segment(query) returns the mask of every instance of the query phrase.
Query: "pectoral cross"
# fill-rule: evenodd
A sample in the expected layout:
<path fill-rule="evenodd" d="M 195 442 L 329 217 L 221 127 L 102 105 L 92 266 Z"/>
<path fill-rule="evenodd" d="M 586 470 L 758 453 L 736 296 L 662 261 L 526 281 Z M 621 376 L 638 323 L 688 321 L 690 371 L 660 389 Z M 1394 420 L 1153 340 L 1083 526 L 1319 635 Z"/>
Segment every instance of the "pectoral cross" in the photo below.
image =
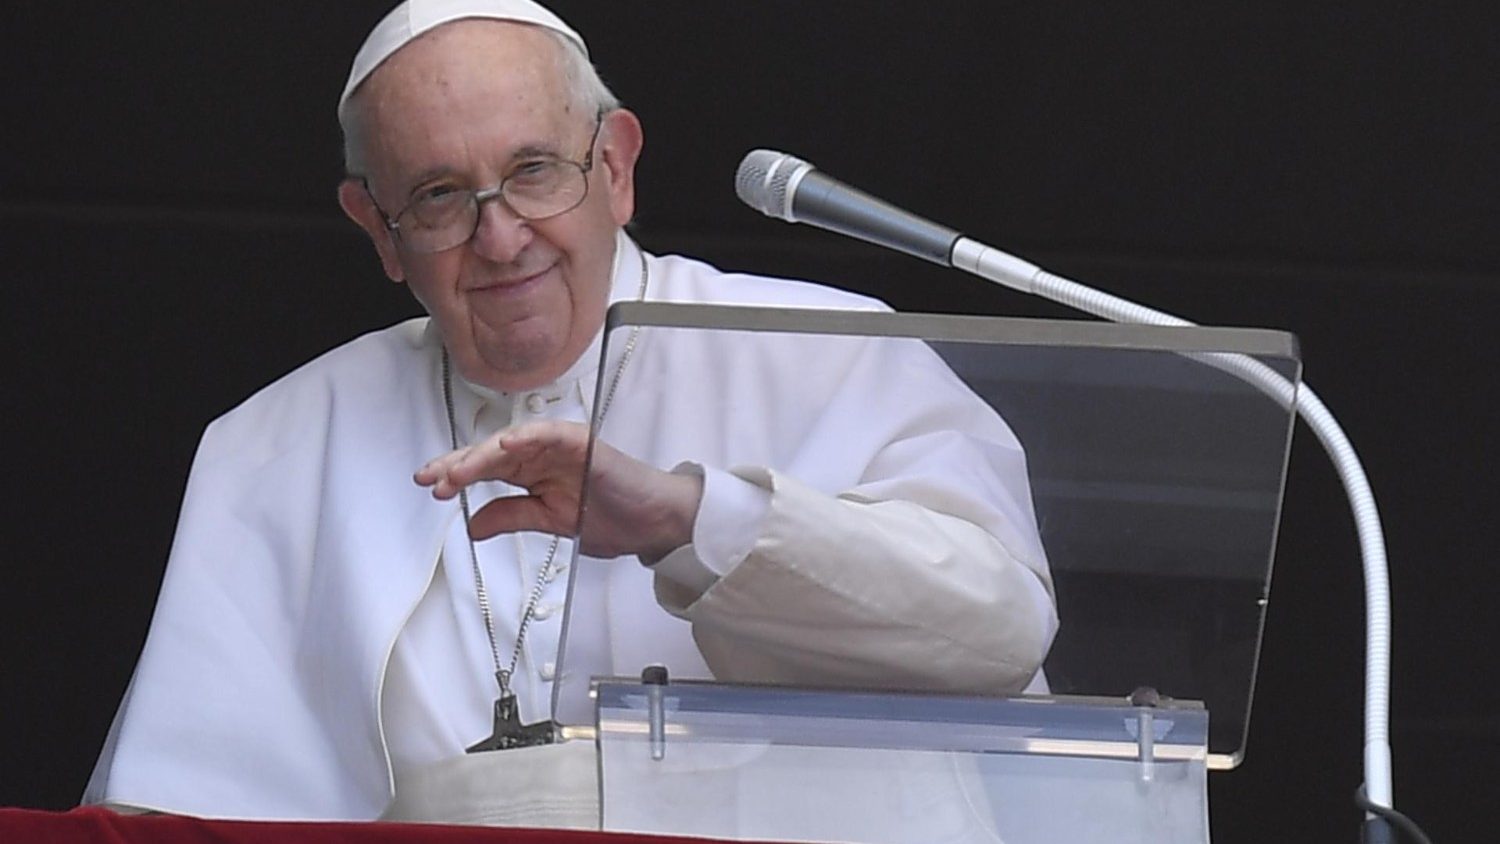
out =
<path fill-rule="evenodd" d="M 520 724 L 516 695 L 505 690 L 494 703 L 494 730 L 492 735 L 467 749 L 467 753 L 473 753 L 535 746 L 554 743 L 556 722 L 549 720 L 527 725 Z"/>

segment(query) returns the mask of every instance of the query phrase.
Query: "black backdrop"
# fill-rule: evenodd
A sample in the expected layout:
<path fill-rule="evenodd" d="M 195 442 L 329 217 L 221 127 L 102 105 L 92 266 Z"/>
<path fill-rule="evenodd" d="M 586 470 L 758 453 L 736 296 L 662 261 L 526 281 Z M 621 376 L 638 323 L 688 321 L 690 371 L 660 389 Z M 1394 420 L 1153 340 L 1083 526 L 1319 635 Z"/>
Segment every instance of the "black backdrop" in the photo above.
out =
<path fill-rule="evenodd" d="M 881 296 L 906 310 L 1064 316 L 1063 311 L 903 257 L 763 218 L 738 205 L 729 186 L 740 155 L 756 145 L 791 150 L 843 178 L 1063 273 L 1207 323 L 1287 328 L 1302 337 L 1308 379 L 1341 418 L 1364 457 L 1386 520 L 1394 582 L 1396 800 L 1443 840 L 1473 840 L 1498 769 L 1500 688 L 1490 669 L 1500 627 L 1487 605 L 1500 533 L 1490 515 L 1496 449 L 1489 435 L 1500 284 L 1495 35 L 1500 13 L 1385 0 L 1337 5 L 1140 2 L 1107 9 L 1081 3 L 555 2 L 555 7 L 588 37 L 607 78 L 647 127 L 637 235 L 652 251 L 694 253 L 727 267 L 807 277 Z M 56 3 L 11 9 L 0 66 L 6 85 L 0 135 L 0 258 L 6 275 L 5 564 L 0 692 L 0 805 L 65 807 L 77 799 L 144 635 L 195 440 L 205 423 L 281 372 L 340 341 L 416 311 L 337 210 L 338 140 L 333 110 L 351 55 L 386 0 L 332 4 Z M 1306 429 L 1298 430 L 1247 762 L 1210 780 L 1215 841 L 1353 840 L 1357 818 L 1349 797 L 1360 779 L 1362 612 L 1358 551 L 1338 483 Z"/>

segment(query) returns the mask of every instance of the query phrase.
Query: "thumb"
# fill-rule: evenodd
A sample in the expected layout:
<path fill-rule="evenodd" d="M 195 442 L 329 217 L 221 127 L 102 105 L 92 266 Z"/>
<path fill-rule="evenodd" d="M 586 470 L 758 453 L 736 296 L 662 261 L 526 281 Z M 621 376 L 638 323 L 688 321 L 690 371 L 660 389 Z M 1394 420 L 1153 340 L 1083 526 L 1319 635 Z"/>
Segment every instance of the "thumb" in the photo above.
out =
<path fill-rule="evenodd" d="M 502 534 L 526 531 L 539 531 L 568 537 L 576 532 L 576 516 L 570 515 L 565 518 L 546 507 L 541 498 L 535 496 L 523 495 L 502 497 L 490 501 L 471 516 L 468 530 L 472 539 L 481 540 Z"/>

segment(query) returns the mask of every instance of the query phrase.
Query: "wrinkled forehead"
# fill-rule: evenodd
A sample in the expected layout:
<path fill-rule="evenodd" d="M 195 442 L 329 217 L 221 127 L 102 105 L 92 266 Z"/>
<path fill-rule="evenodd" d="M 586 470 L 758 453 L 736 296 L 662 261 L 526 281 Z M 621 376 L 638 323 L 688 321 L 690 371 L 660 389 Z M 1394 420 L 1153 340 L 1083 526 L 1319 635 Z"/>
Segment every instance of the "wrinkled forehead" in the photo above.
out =
<path fill-rule="evenodd" d="M 507 161 L 519 155 L 577 153 L 564 145 L 587 121 L 574 113 L 561 52 L 565 48 L 546 31 L 527 25 L 485 20 L 464 20 L 431 30 L 403 47 L 374 72 L 357 93 L 351 107 L 358 111 L 368 168 L 404 183 L 439 170 L 477 168 L 474 178 L 495 178 Z"/>
<path fill-rule="evenodd" d="M 469 91 L 495 96 L 505 93 L 552 101 L 567 91 L 566 66 L 557 39 L 536 26 L 489 20 L 462 20 L 439 26 L 410 41 L 378 67 L 358 90 L 353 98 L 366 111 L 396 108 L 413 113 L 422 111 L 424 105 L 438 106 Z"/>

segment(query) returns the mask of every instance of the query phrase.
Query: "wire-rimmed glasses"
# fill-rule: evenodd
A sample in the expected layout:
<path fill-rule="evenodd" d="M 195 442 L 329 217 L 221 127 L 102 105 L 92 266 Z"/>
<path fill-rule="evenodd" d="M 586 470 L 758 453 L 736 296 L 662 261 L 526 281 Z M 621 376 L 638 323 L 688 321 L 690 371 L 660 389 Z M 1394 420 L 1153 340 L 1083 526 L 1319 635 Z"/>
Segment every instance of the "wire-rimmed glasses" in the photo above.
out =
<path fill-rule="evenodd" d="M 412 251 L 420 253 L 440 252 L 466 243 L 477 229 L 481 204 L 497 197 L 517 216 L 528 221 L 538 221 L 561 215 L 579 206 L 588 194 L 588 174 L 592 168 L 594 151 L 602 124 L 603 113 L 599 112 L 589 146 L 581 162 L 550 156 L 538 156 L 525 159 L 516 164 L 496 186 L 479 189 L 462 188 L 450 183 L 440 183 L 419 189 L 404 208 L 392 217 L 375 205 L 387 227 Z"/>

